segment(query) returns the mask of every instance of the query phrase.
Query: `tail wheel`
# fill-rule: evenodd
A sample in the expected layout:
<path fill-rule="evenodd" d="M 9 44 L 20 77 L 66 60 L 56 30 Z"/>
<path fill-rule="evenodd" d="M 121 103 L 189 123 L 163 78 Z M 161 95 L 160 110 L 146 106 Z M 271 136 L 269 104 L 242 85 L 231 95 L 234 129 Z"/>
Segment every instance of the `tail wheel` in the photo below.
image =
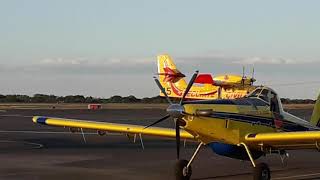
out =
<path fill-rule="evenodd" d="M 189 180 L 191 176 L 192 172 L 191 166 L 190 165 L 188 169 L 187 167 L 188 161 L 186 160 L 178 160 L 175 166 L 175 174 L 176 180 Z"/>
<path fill-rule="evenodd" d="M 267 164 L 265 163 L 260 163 L 259 165 L 258 163 L 254 169 L 253 174 L 253 180 L 269 180 L 271 179 L 271 175 L 270 170 Z"/>

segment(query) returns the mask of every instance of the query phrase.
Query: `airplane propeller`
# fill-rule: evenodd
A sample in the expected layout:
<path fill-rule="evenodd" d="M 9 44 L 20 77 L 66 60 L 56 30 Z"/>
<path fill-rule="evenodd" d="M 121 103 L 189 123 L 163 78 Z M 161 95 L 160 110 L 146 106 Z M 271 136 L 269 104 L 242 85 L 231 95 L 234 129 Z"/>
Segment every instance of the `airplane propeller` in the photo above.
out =
<path fill-rule="evenodd" d="M 166 119 L 170 117 L 170 115 L 168 114 L 166 115 L 160 119 L 145 127 L 143 128 L 145 129 L 154 125 L 161 122 Z"/>
<path fill-rule="evenodd" d="M 169 104 L 170 104 L 166 111 L 167 111 L 167 115 L 145 127 L 146 128 L 150 127 L 163 121 L 169 118 L 170 116 L 175 121 L 176 141 L 176 147 L 177 159 L 179 159 L 180 153 L 180 130 L 179 123 L 181 118 L 186 114 L 185 110 L 183 106 L 185 99 L 191 88 L 194 83 L 194 82 L 198 75 L 199 71 L 195 71 L 195 72 L 189 82 L 179 103 L 177 104 L 172 103 L 165 90 L 162 86 L 158 79 L 155 76 L 154 79 L 157 85 L 165 96 Z"/>
<path fill-rule="evenodd" d="M 176 151 L 177 159 L 179 159 L 180 155 L 180 135 L 179 120 L 177 119 L 175 119 L 175 123 L 176 137 Z"/>
<path fill-rule="evenodd" d="M 192 86 L 194 82 L 198 75 L 199 71 L 196 71 L 193 75 L 189 82 L 189 83 L 185 91 L 184 92 L 184 93 L 181 99 L 179 104 L 182 105 L 185 98 Z"/>
<path fill-rule="evenodd" d="M 172 105 L 172 102 L 168 96 L 165 90 L 162 86 L 158 79 L 155 77 L 153 77 L 157 85 L 163 94 L 164 94 L 166 98 L 170 105 L 171 103 Z"/>

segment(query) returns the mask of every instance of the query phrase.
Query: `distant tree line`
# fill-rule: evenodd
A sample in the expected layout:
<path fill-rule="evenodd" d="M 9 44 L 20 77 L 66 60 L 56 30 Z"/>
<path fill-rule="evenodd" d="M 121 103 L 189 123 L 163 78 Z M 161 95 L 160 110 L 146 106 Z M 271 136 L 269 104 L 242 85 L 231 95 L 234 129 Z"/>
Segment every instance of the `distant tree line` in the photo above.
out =
<path fill-rule="evenodd" d="M 284 104 L 314 104 L 316 100 L 308 99 L 293 99 L 285 98 L 281 98 L 281 102 Z"/>
<path fill-rule="evenodd" d="M 97 98 L 89 96 L 87 97 L 80 95 L 57 96 L 53 95 L 37 94 L 31 97 L 26 95 L 1 95 L 0 93 L 0 103 L 167 103 L 167 100 L 163 97 L 158 96 L 152 97 L 147 97 L 140 99 L 132 95 L 124 97 L 116 95 L 109 98 Z M 315 103 L 315 100 L 307 99 L 294 99 L 282 98 L 281 100 L 283 104 L 311 104 Z M 176 98 L 171 101 L 177 102 L 180 100 Z"/>
<path fill-rule="evenodd" d="M 86 97 L 82 95 L 78 95 L 58 96 L 53 95 L 37 94 L 33 95 L 35 96 L 19 95 L 1 95 L 0 93 L 0 103 L 167 103 L 166 99 L 162 97 L 158 96 L 153 97 L 149 98 L 148 97 L 140 99 L 132 95 L 124 97 L 116 95 L 109 98 L 98 98 L 92 97 L 90 96 Z"/>

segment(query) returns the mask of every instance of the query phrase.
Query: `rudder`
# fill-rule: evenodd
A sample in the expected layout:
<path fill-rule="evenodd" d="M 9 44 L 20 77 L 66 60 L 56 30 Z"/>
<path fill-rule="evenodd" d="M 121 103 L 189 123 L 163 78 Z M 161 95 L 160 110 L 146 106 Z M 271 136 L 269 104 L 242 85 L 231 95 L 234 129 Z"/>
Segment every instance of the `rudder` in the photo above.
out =
<path fill-rule="evenodd" d="M 183 78 L 186 76 L 180 72 L 177 68 L 171 57 L 167 54 L 162 54 L 164 55 L 158 55 L 157 57 L 158 73 L 161 85 L 165 88 L 168 87 L 170 83 L 174 83 L 177 87 L 184 89 L 187 85 L 185 80 Z"/>

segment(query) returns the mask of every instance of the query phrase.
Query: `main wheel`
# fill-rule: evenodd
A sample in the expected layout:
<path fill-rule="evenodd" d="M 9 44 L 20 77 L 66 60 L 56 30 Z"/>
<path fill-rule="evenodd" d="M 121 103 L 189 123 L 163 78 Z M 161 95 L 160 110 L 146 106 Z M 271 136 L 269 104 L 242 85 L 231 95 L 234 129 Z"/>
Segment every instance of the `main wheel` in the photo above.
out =
<path fill-rule="evenodd" d="M 270 180 L 271 178 L 270 170 L 267 164 L 265 163 L 259 163 L 261 164 L 257 164 L 253 171 L 253 180 Z"/>
<path fill-rule="evenodd" d="M 186 160 L 179 160 L 176 162 L 175 169 L 175 174 L 176 180 L 189 180 L 191 176 L 192 172 L 191 166 L 189 166 L 188 170 L 187 167 L 188 161 Z"/>

